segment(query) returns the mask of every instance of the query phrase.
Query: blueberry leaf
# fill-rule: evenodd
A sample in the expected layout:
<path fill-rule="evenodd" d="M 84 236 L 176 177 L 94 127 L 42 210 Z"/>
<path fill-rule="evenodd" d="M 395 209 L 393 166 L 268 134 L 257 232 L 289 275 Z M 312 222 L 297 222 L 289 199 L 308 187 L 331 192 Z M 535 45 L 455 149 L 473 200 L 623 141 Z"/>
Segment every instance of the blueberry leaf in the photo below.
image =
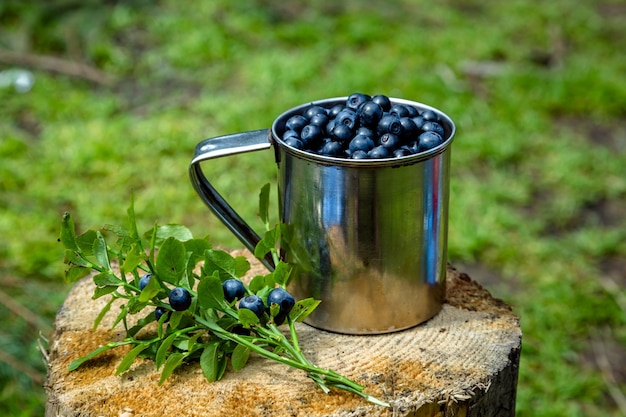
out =
<path fill-rule="evenodd" d="M 95 230 L 89 230 L 84 233 L 76 237 L 75 241 L 78 246 L 79 250 L 82 255 L 87 257 L 93 255 L 93 244 L 97 237 L 97 234 Z"/>
<path fill-rule="evenodd" d="M 234 349 L 232 353 L 231 360 L 232 365 L 234 370 L 238 371 L 244 368 L 249 358 L 251 350 L 248 347 L 238 344 Z"/>
<path fill-rule="evenodd" d="M 156 261 L 155 270 L 161 279 L 174 285 L 178 285 L 186 270 L 186 251 L 183 243 L 172 237 L 168 237 L 163 243 L 160 248 Z"/>
<path fill-rule="evenodd" d="M 308 298 L 297 301 L 295 305 L 289 314 L 290 318 L 295 322 L 301 322 L 305 320 L 317 307 L 321 302 L 321 300 L 316 300 L 312 298 Z"/>
<path fill-rule="evenodd" d="M 94 276 L 93 278 L 94 284 L 100 287 L 112 286 L 117 287 L 123 284 L 121 280 L 115 276 L 111 271 L 105 271 Z"/>
<path fill-rule="evenodd" d="M 183 354 L 179 352 L 175 352 L 170 355 L 165 363 L 159 382 L 160 386 L 174 371 L 177 368 L 181 365 L 184 358 Z"/>
<path fill-rule="evenodd" d="M 268 183 L 261 188 L 259 195 L 259 216 L 265 225 L 269 228 L 269 202 L 270 184 Z"/>
<path fill-rule="evenodd" d="M 138 297 L 138 301 L 142 302 L 146 302 L 155 297 L 162 289 L 159 283 L 158 279 L 150 279 L 147 284 L 141 292 Z"/>
<path fill-rule="evenodd" d="M 158 226 L 156 230 L 155 242 L 158 247 L 167 239 L 172 237 L 180 241 L 185 241 L 189 240 L 193 238 L 191 231 L 186 227 L 181 225 L 173 224 L 168 224 L 166 225 Z"/>
<path fill-rule="evenodd" d="M 131 245 L 120 268 L 120 269 L 123 274 L 132 272 L 134 270 L 143 262 L 144 262 L 147 256 L 146 254 L 139 245 L 135 243 L 136 244 Z"/>
<path fill-rule="evenodd" d="M 283 287 L 287 285 L 290 276 L 291 270 L 291 266 L 283 261 L 279 261 L 275 269 L 272 273 L 272 276 L 275 283 Z"/>
<path fill-rule="evenodd" d="M 197 289 L 198 297 L 198 303 L 200 308 L 208 310 L 209 309 L 219 309 L 223 308 L 224 300 L 224 295 L 219 274 L 215 273 L 213 275 L 201 277 Z"/>
<path fill-rule="evenodd" d="M 203 373 L 208 382 L 215 382 L 218 378 L 218 371 L 219 367 L 218 360 L 218 349 L 221 343 L 219 342 L 215 342 L 206 345 L 200 357 L 200 365 Z"/>
<path fill-rule="evenodd" d="M 246 328 L 259 324 L 260 321 L 256 314 L 248 309 L 242 308 L 238 310 L 238 317 L 241 324 Z"/>
<path fill-rule="evenodd" d="M 161 367 L 165 361 L 170 348 L 173 344 L 174 340 L 178 335 L 176 333 L 172 333 L 161 343 L 157 351 L 155 358 L 155 363 L 157 370 Z"/>
<path fill-rule="evenodd" d="M 250 265 L 244 256 L 240 256 L 234 257 L 226 251 L 220 250 L 207 250 L 205 253 L 205 263 L 203 267 L 203 273 L 206 275 L 211 275 L 217 271 L 221 280 L 233 278 L 237 279 L 243 276 L 250 269 Z"/>
<path fill-rule="evenodd" d="M 65 212 L 62 219 L 62 223 L 60 235 L 59 240 L 67 250 L 68 249 L 75 251 L 80 251 L 79 247 L 76 241 L 75 226 L 73 220 L 71 216 L 68 212 Z"/>
<path fill-rule="evenodd" d="M 93 326 L 93 330 L 96 330 L 102 320 L 107 313 L 109 312 L 113 302 L 116 300 L 112 297 L 105 305 L 101 310 L 95 320 Z M 105 287 L 108 289 L 115 289 L 112 287 Z M 95 293 L 94 296 L 95 298 Z"/>
<path fill-rule="evenodd" d="M 133 363 L 137 356 L 144 350 L 149 347 L 149 344 L 139 344 L 129 351 L 122 360 L 118 366 L 115 373 L 116 376 L 128 370 Z"/>
<path fill-rule="evenodd" d="M 100 232 L 96 232 L 96 238 L 93 243 L 93 254 L 100 266 L 107 270 L 111 270 L 111 267 L 108 255 L 108 251 L 106 242 L 103 236 Z"/>

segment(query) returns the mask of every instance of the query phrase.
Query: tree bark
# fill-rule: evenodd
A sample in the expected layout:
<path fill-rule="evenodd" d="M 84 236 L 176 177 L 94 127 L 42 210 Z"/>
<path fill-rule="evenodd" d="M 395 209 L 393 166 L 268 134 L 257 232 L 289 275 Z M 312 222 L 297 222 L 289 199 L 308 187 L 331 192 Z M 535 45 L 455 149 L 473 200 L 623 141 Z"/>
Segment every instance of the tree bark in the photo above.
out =
<path fill-rule="evenodd" d="M 93 283 L 90 277 L 80 280 L 71 291 L 57 315 L 54 332 L 49 342 L 46 417 L 93 416 L 227 416 L 405 416 L 422 417 L 465 416 L 514 417 L 521 342 L 519 319 L 505 303 L 495 298 L 465 274 L 449 266 L 446 284 L 446 302 L 440 313 L 427 322 L 406 331 L 374 336 L 349 336 L 320 331 L 304 324 L 298 325 L 301 346 L 305 355 L 318 366 L 335 370 L 366 386 L 367 392 L 389 402 L 392 406 L 389 410 L 337 389 L 326 395 L 302 372 L 260 357 L 252 357 L 244 369 L 236 372 L 229 369 L 222 380 L 211 383 L 206 381 L 197 363 L 183 365 L 162 386 L 158 385 L 160 373 L 149 359 L 138 359 L 128 371 L 118 377 L 113 374 L 128 349 L 117 348 L 91 360 L 76 371 L 66 370 L 71 361 L 110 341 L 125 338 L 123 329 L 110 330 L 116 308 L 112 308 L 97 330 L 92 330 L 94 320 L 108 297 L 92 301 Z M 265 273 L 263 267 L 247 251 L 232 251 L 246 256 L 253 266 L 248 276 Z"/>

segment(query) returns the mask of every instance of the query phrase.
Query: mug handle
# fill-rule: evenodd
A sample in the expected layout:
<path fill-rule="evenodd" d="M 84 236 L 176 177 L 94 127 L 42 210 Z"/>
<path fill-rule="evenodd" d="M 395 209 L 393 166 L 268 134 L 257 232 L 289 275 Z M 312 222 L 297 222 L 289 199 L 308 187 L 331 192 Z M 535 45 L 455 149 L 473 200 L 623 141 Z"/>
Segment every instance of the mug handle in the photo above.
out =
<path fill-rule="evenodd" d="M 214 213 L 246 247 L 253 253 L 256 246 L 261 238 L 215 189 L 210 183 L 204 174 L 200 166 L 200 162 L 220 157 L 268 149 L 272 144 L 270 140 L 271 130 L 266 129 L 252 131 L 216 137 L 203 140 L 196 146 L 194 156 L 190 164 L 189 170 L 190 178 L 195 190 L 206 204 Z M 269 253 L 265 258 L 260 260 L 271 272 L 276 268 Z"/>

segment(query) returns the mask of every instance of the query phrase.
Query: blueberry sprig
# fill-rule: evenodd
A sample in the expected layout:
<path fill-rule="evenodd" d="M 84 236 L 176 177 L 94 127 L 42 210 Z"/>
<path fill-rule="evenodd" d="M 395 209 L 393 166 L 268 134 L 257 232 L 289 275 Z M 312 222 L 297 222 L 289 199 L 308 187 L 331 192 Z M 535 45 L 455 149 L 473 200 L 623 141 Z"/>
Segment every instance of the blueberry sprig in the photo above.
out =
<path fill-rule="evenodd" d="M 438 114 L 430 109 L 419 109 L 408 104 L 392 103 L 389 97 L 380 94 L 372 96 L 360 93 L 353 93 L 342 103 L 327 108 L 314 104 L 305 109 L 302 114 L 296 114 L 286 120 L 284 131 L 279 132 L 284 143 L 294 148 L 319 155 L 339 158 L 358 159 L 379 159 L 404 157 L 428 151 L 444 143 L 445 132 Z"/>
<path fill-rule="evenodd" d="M 303 321 L 321 302 L 310 298 L 296 301 L 286 290 L 291 268 L 279 259 L 278 250 L 283 225 L 270 226 L 268 215 L 269 186 L 264 186 L 260 195 L 259 213 L 266 226 L 266 234 L 255 249 L 255 255 L 261 259 L 267 255 L 272 257 L 276 266 L 273 272 L 255 277 L 246 285 L 241 279 L 251 267 L 243 255 L 234 257 L 227 252 L 213 248 L 207 239 L 194 238 L 186 227 L 179 225 L 156 225 L 142 236 L 138 234 L 132 202 L 128 210 L 128 228 L 109 226 L 77 235 L 72 217 L 67 212 L 63 217 L 59 241 L 65 246 L 66 279 L 72 282 L 92 273 L 95 286 L 93 298 L 110 297 L 93 324 L 97 328 L 116 300 L 122 300 L 122 305 L 112 327 L 122 323 L 126 332 L 125 339 L 110 342 L 75 360 L 69 366 L 69 370 L 74 370 L 105 351 L 130 344 L 131 348 L 116 368 L 116 376 L 129 370 L 137 357 L 152 359 L 161 371 L 160 385 L 184 362 L 198 361 L 207 381 L 216 381 L 224 376 L 229 362 L 234 371 L 244 368 L 252 352 L 304 371 L 326 393 L 332 388 L 343 389 L 378 405 L 388 407 L 388 403 L 366 393 L 363 386 L 331 370 L 320 368 L 310 363 L 300 349 L 295 323 Z M 130 327 L 128 317 L 136 314 L 144 314 Z M 104 234 L 115 236 L 115 244 L 110 244 L 105 239 Z M 288 325 L 288 333 L 278 329 L 283 324 Z"/>

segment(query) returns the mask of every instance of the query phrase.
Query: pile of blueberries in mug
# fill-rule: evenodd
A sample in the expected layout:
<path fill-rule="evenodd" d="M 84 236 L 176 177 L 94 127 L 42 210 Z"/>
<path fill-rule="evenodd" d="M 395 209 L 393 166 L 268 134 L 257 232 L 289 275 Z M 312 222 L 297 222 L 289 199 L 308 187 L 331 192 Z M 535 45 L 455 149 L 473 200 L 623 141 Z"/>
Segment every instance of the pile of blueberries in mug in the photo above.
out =
<path fill-rule="evenodd" d="M 444 129 L 437 113 L 429 109 L 419 110 L 413 106 L 390 102 L 389 96 L 381 95 L 370 96 L 362 93 L 354 93 L 349 96 L 344 104 L 338 104 L 328 109 L 318 105 L 311 105 L 301 114 L 292 116 L 287 120 L 282 140 L 291 147 L 320 155 L 340 158 L 365 159 L 398 158 L 424 152 L 443 143 L 445 138 Z"/>

